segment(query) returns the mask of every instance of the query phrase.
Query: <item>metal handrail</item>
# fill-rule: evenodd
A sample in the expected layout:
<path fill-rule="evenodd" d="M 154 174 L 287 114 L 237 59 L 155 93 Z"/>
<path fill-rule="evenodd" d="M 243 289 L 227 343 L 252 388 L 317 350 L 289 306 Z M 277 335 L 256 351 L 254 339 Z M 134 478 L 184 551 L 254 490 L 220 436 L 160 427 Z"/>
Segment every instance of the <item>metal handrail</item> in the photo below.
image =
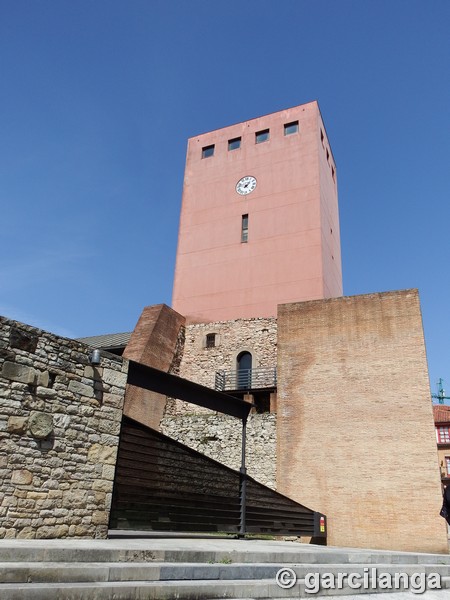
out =
<path fill-rule="evenodd" d="M 272 388 L 277 386 L 277 371 L 276 367 L 264 367 L 253 369 L 243 369 L 231 371 L 223 370 L 217 371 L 215 375 L 215 389 L 219 391 L 234 390 L 244 390 L 268 388 Z"/>

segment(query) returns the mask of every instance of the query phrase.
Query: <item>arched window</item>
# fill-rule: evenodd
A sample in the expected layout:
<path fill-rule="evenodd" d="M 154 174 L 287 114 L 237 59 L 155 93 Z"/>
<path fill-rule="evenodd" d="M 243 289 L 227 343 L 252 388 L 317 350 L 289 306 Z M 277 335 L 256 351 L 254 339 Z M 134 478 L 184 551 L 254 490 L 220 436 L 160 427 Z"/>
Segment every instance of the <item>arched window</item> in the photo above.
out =
<path fill-rule="evenodd" d="M 246 351 L 242 351 L 237 357 L 237 389 L 251 389 L 252 358 L 251 352 Z"/>

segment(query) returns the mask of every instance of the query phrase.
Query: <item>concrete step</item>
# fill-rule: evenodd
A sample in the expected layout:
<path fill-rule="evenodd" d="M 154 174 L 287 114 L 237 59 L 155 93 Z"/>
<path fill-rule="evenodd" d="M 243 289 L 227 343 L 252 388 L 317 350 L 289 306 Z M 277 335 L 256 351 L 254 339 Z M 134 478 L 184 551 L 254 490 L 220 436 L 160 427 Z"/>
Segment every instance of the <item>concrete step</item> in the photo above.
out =
<path fill-rule="evenodd" d="M 339 590 L 333 589 L 322 589 L 313 595 L 305 589 L 304 581 L 300 581 L 293 589 L 282 589 L 272 580 L 263 580 L 259 581 L 249 580 L 211 581 L 132 582 L 108 582 L 63 584 L 59 583 L 7 584 L 0 585 L 0 600 L 175 600 L 211 600 L 219 598 L 248 599 L 268 599 L 325 597 L 336 597 L 358 593 L 365 593 L 346 586 Z M 450 578 L 445 578 L 442 582 L 444 588 L 441 592 L 444 599 L 449 597 Z M 370 590 L 370 596 L 375 595 L 374 590 Z"/>
<path fill-rule="evenodd" d="M 0 564 L 0 583 L 60 583 L 148 581 L 180 581 L 185 580 L 194 581 L 203 580 L 207 581 L 275 579 L 277 573 L 284 568 L 291 568 L 299 579 L 304 579 L 308 574 L 313 573 L 322 576 L 326 573 L 331 573 L 336 576 L 340 573 L 358 573 L 362 579 L 365 575 L 370 580 L 377 573 L 387 573 L 393 576 L 399 573 L 404 573 L 410 576 L 418 572 L 426 574 L 437 573 L 442 577 L 450 577 L 450 565 L 422 565 L 419 570 L 418 565 L 382 564 L 371 566 L 356 564 L 329 564 L 328 565 L 252 563 L 218 564 L 192 563 L 80 563 L 48 562 L 36 563 L 10 562 Z"/>
<path fill-rule="evenodd" d="M 392 577 L 403 572 L 412 580 L 411 575 L 418 573 L 426 577 L 431 573 L 439 573 L 443 590 L 442 600 L 450 598 L 450 556 L 444 555 L 332 548 L 284 542 L 237 540 L 154 540 L 0 540 L 0 600 L 30 599 L 37 600 L 114 600 L 177 599 L 182 600 L 226 598 L 243 599 L 272 599 L 367 594 L 371 597 L 392 590 L 373 589 L 371 577 L 382 573 Z M 367 589 L 353 589 L 345 575 L 341 575 L 340 589 L 310 589 L 328 573 L 339 583 L 339 574 L 351 573 L 367 583 Z M 279 569 L 292 569 L 298 581 L 291 587 L 284 589 L 276 584 L 276 575 Z M 400 591 L 405 594 L 403 580 L 400 580 Z"/>
<path fill-rule="evenodd" d="M 190 539 L 112 540 L 5 540 L 0 540 L 0 562 L 185 562 L 218 563 L 260 563 L 349 564 L 356 563 L 369 565 L 374 564 L 450 564 L 450 556 L 430 554 L 326 547 L 288 542 L 237 540 L 194 540 Z"/>

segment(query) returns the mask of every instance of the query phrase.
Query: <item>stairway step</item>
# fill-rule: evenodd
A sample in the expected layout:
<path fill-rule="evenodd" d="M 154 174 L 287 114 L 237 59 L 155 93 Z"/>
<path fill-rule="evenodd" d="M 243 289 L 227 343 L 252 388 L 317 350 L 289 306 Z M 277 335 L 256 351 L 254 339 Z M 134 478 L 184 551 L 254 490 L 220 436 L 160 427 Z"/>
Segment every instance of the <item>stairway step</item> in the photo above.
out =
<path fill-rule="evenodd" d="M 259 599 L 292 597 L 292 590 L 281 590 L 273 580 L 265 581 L 241 580 L 223 582 L 187 581 L 165 582 L 142 582 L 136 583 L 124 582 L 61 584 L 6 584 L 0 585 L 0 600 L 174 600 L 198 600 L 222 598 L 244 598 Z"/>
<path fill-rule="evenodd" d="M 404 573 L 411 575 L 418 572 L 426 574 L 437 573 L 442 577 L 450 576 L 450 565 L 439 564 L 418 566 L 409 564 L 405 565 L 380 564 L 371 566 L 356 564 L 330 564 L 326 565 L 265 563 L 244 563 L 222 564 L 184 563 L 73 563 L 52 562 L 36 563 L 10 562 L 0 564 L 0 583 L 65 583 L 129 581 L 133 582 L 144 581 L 203 580 L 207 581 L 222 580 L 248 580 L 275 579 L 276 574 L 280 569 L 288 567 L 294 570 L 298 578 L 303 578 L 309 573 L 317 573 L 321 576 L 325 573 L 358 573 L 362 576 L 367 572 L 370 578 L 372 574 L 371 568 L 376 568 L 378 573 Z"/>
<path fill-rule="evenodd" d="M 49 543 L 43 544 L 44 540 L 30 540 L 22 544 L 17 540 L 0 540 L 0 562 L 93 562 L 184 562 L 218 563 L 230 560 L 234 563 L 275 563 L 334 564 L 351 564 L 356 563 L 369 565 L 381 563 L 386 564 L 432 564 L 438 562 L 450 564 L 450 555 L 439 555 L 427 554 L 348 549 L 344 549 L 279 542 L 260 546 L 254 542 L 222 540 L 216 542 L 214 546 L 209 545 L 202 549 L 200 541 L 191 540 L 191 546 L 176 542 L 170 547 L 156 540 L 133 540 L 126 542 L 119 540 L 90 540 L 88 545 L 85 540 L 53 540 Z"/>
<path fill-rule="evenodd" d="M 304 581 L 300 580 L 292 589 L 281 589 L 272 579 L 257 581 L 251 580 L 207 581 L 133 582 L 110 582 L 59 584 L 55 583 L 9 584 L 0 584 L 0 600 L 174 600 L 199 600 L 223 598 L 244 599 L 268 599 L 299 598 L 312 597 L 305 589 Z M 368 594 L 375 595 L 373 590 L 352 589 L 347 586 L 340 590 L 333 589 L 319 590 L 313 597 L 320 597 Z M 450 588 L 450 576 L 442 579 L 442 587 Z M 445 591 L 447 598 L 449 591 Z M 385 593 L 389 590 L 381 590 Z"/>

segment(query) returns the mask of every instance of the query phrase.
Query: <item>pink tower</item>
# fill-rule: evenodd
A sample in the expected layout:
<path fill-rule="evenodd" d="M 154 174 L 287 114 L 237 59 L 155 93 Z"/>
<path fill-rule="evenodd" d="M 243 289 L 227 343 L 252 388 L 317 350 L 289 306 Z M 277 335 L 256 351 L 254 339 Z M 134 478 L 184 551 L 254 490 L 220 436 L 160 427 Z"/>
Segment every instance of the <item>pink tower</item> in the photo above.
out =
<path fill-rule="evenodd" d="M 188 145 L 179 232 L 172 306 L 176 311 L 186 316 L 188 322 L 204 322 L 277 315 L 277 304 L 342 296 L 342 281 L 336 167 L 318 105 L 316 101 L 190 138 Z"/>

